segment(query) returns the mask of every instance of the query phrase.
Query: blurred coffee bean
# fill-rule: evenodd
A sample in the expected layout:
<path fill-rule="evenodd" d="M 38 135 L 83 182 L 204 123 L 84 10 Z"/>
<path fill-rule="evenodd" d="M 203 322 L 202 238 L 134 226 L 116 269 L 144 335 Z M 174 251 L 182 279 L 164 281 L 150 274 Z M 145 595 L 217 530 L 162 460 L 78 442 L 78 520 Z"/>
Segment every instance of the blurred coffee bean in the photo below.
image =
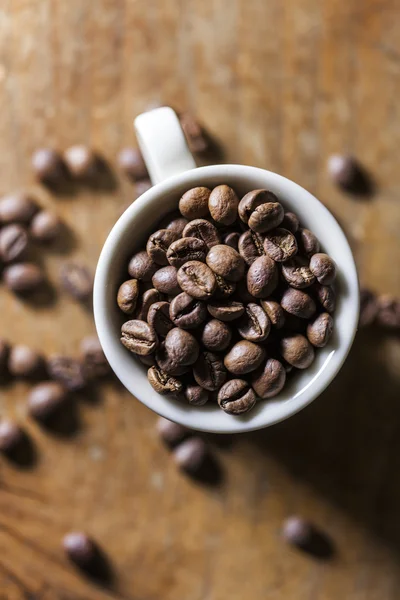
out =
<path fill-rule="evenodd" d="M 29 223 L 34 215 L 39 210 L 36 202 L 29 193 L 23 192 L 15 192 L 15 193 L 4 196 L 0 199 L 0 224 L 20 223 L 25 224 Z"/>
<path fill-rule="evenodd" d="M 28 247 L 28 237 L 26 229 L 22 225 L 16 224 L 10 224 L 0 230 L 0 257 L 3 262 L 8 263 L 22 258 Z"/>
<path fill-rule="evenodd" d="M 75 299 L 83 302 L 88 300 L 92 297 L 93 287 L 93 276 L 87 267 L 82 264 L 70 262 L 72 263 L 64 263 L 60 270 L 60 278 L 61 284 L 66 292 L 67 292 Z"/>
<path fill-rule="evenodd" d="M 356 159 L 349 155 L 335 154 L 329 157 L 327 165 L 328 172 L 334 182 L 337 185 L 347 190 L 352 190 L 356 187 L 359 178 L 360 168 Z"/>
<path fill-rule="evenodd" d="M 53 355 L 47 362 L 47 366 L 50 377 L 62 384 L 66 388 L 71 391 L 81 391 L 87 384 L 87 379 L 85 375 L 85 370 L 83 364 L 78 360 L 67 356 L 59 355 Z"/>
<path fill-rule="evenodd" d="M 174 451 L 174 459 L 177 465 L 183 470 L 191 474 L 195 474 L 201 467 L 203 465 L 207 455 L 207 447 L 205 441 L 199 437 L 192 437 L 179 444 Z"/>
<path fill-rule="evenodd" d="M 82 179 L 91 178 L 96 172 L 98 164 L 96 154 L 92 149 L 87 146 L 82 144 L 74 145 L 65 150 L 63 155 L 65 163 L 69 172 L 73 178 Z"/>
<path fill-rule="evenodd" d="M 8 368 L 11 375 L 15 377 L 32 378 L 38 377 L 44 373 L 44 360 L 42 355 L 35 350 L 24 345 L 16 345 L 11 348 L 8 359 Z"/>
<path fill-rule="evenodd" d="M 372 325 L 375 321 L 378 313 L 378 302 L 376 294 L 369 290 L 364 288 L 360 290 L 360 307 L 359 326 L 364 327 Z"/>
<path fill-rule="evenodd" d="M 189 434 L 189 430 L 181 425 L 173 422 L 169 420 L 159 416 L 157 423 L 157 430 L 160 436 L 165 443 L 171 446 L 174 446 L 180 442 Z"/>
<path fill-rule="evenodd" d="M 210 145 L 208 138 L 197 119 L 192 114 L 185 112 L 179 116 L 180 123 L 183 130 L 190 150 L 194 153 L 201 154 L 207 151 Z"/>
<path fill-rule="evenodd" d="M 137 180 L 148 179 L 148 171 L 139 148 L 127 147 L 122 149 L 118 155 L 117 159 L 119 167 L 123 173 L 133 180 Z"/>
<path fill-rule="evenodd" d="M 67 399 L 67 389 L 60 383 L 52 381 L 46 381 L 33 387 L 28 396 L 28 412 L 31 417 L 39 421 L 45 421 L 56 413 L 62 405 L 63 406 Z"/>
<path fill-rule="evenodd" d="M 111 368 L 106 358 L 99 340 L 97 336 L 93 335 L 94 336 L 88 336 L 82 339 L 80 346 L 80 350 L 85 372 L 85 376 L 90 380 L 105 377 L 111 373 Z"/>
<path fill-rule="evenodd" d="M 73 532 L 66 534 L 62 541 L 63 548 L 69 559 L 79 567 L 84 568 L 90 565 L 94 560 L 97 553 L 96 546 L 90 537 L 85 532 Z"/>
<path fill-rule="evenodd" d="M 37 179 L 43 183 L 52 185 L 60 182 L 65 176 L 65 170 L 61 155 L 53 149 L 49 148 L 42 148 L 37 150 L 36 150 L 32 156 L 32 167 Z"/>
<path fill-rule="evenodd" d="M 134 187 L 136 198 L 140 197 L 143 194 L 150 189 L 153 185 L 150 180 L 151 179 L 143 179 L 135 182 L 135 186 Z"/>
<path fill-rule="evenodd" d="M 10 346 L 7 340 L 0 338 L 0 379 L 4 378 L 8 373 L 8 363 L 10 351 Z"/>
<path fill-rule="evenodd" d="M 0 451 L 6 454 L 13 451 L 21 442 L 23 438 L 23 432 L 21 428 L 15 421 L 8 419 L 4 419 L 0 421 Z"/>
<path fill-rule="evenodd" d="M 45 243 L 54 241 L 60 234 L 62 230 L 62 222 L 56 214 L 47 210 L 41 210 L 33 218 L 30 227 L 30 234 L 34 240 Z"/>
<path fill-rule="evenodd" d="M 284 540 L 290 544 L 315 557 L 321 559 L 330 559 L 334 554 L 335 549 L 331 540 L 327 535 L 310 522 L 299 516 L 292 516 L 285 520 L 282 529 L 282 536 Z"/>
<path fill-rule="evenodd" d="M 26 262 L 12 265 L 5 268 L 3 272 L 3 278 L 5 283 L 9 289 L 17 293 L 29 293 L 39 288 L 43 283 L 44 285 L 45 277 L 43 271 L 38 265 Z"/>
<path fill-rule="evenodd" d="M 400 300 L 392 295 L 383 295 L 378 297 L 377 304 L 378 302 L 377 322 L 379 325 L 390 330 L 396 331 L 400 331 Z"/>

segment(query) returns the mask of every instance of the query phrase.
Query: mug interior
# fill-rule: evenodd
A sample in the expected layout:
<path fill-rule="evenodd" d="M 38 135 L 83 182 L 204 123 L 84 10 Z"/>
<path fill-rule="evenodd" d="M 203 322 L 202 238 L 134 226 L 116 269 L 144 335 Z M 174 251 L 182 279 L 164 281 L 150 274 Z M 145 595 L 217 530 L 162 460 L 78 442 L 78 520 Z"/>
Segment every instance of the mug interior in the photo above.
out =
<path fill-rule="evenodd" d="M 352 254 L 345 235 L 332 215 L 314 196 L 293 182 L 276 174 L 258 168 L 235 165 L 222 165 L 194 169 L 169 179 L 146 192 L 130 206 L 120 218 L 110 233 L 100 256 L 96 273 L 94 292 L 94 312 L 99 338 L 111 367 L 126 388 L 146 405 L 160 415 L 193 429 L 212 432 L 231 433 L 260 429 L 282 420 L 297 412 L 318 396 L 334 378 L 342 365 L 352 345 L 358 322 L 359 298 L 357 274 Z M 285 208 L 297 214 L 303 227 L 307 227 L 316 234 L 321 243 L 322 249 L 334 259 L 338 266 L 337 289 L 337 306 L 334 317 L 334 333 L 328 345 L 316 351 L 316 359 L 306 371 L 298 371 L 289 381 L 279 395 L 270 400 L 260 400 L 252 411 L 242 416 L 228 415 L 215 404 L 210 403 L 202 407 L 194 407 L 156 393 L 147 381 L 147 369 L 119 342 L 121 325 L 126 320 L 116 305 L 117 290 L 122 281 L 128 277 L 127 266 L 132 255 L 144 246 L 150 233 L 155 230 L 159 220 L 169 212 L 177 209 L 180 196 L 191 187 L 201 185 L 212 187 L 223 183 L 227 184 L 234 188 L 240 197 L 252 189 L 267 188 L 276 194 Z"/>

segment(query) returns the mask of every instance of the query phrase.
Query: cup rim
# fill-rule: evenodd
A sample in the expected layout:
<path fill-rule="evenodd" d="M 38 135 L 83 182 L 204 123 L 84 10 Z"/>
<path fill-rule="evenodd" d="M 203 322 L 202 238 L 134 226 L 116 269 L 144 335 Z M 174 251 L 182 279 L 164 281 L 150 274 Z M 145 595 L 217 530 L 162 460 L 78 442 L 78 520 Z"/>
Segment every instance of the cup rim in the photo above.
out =
<path fill-rule="evenodd" d="M 114 225 L 105 242 L 99 258 L 95 276 L 93 303 L 95 322 L 100 342 L 112 369 L 128 391 L 149 408 L 161 416 L 195 430 L 219 433 L 237 433 L 261 429 L 279 422 L 299 412 L 320 395 L 338 374 L 351 348 L 357 329 L 359 313 L 359 289 L 357 272 L 351 249 L 344 233 L 337 221 L 325 206 L 309 192 L 291 180 L 270 171 L 251 166 L 223 164 L 196 168 L 174 176 L 152 187 L 130 205 Z M 264 404 L 263 408 L 239 417 L 228 415 L 218 408 L 184 406 L 178 402 L 155 392 L 148 383 L 145 371 L 139 363 L 132 358 L 138 376 L 147 382 L 140 382 L 125 371 L 118 359 L 122 346 L 107 315 L 107 300 L 108 276 L 120 238 L 132 227 L 134 221 L 149 204 L 158 205 L 162 197 L 173 193 L 177 187 L 199 185 L 206 179 L 214 178 L 228 182 L 241 174 L 246 179 L 268 179 L 268 186 L 284 193 L 288 197 L 301 199 L 302 205 L 309 203 L 307 210 L 316 223 L 323 220 L 340 253 L 335 258 L 342 283 L 346 291 L 346 301 L 342 300 L 335 313 L 335 329 L 340 319 L 339 342 L 331 348 L 319 349 L 325 351 L 325 358 L 319 369 L 303 389 L 296 391 L 296 385 L 292 386 L 295 393 L 280 394 L 271 400 L 259 400 L 258 405 Z M 155 210 L 155 223 L 161 218 Z"/>

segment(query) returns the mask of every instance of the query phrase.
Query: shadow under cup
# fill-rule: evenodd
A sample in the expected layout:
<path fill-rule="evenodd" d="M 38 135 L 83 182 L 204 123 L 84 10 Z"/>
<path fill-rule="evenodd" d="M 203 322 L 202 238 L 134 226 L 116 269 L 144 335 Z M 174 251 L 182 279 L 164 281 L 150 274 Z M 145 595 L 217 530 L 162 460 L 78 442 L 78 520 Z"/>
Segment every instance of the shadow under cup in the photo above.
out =
<path fill-rule="evenodd" d="M 278 175 L 258 168 L 235 165 L 220 165 L 194 169 L 169 179 L 146 192 L 127 209 L 113 228 L 103 248 L 96 273 L 94 293 L 94 308 L 96 324 L 101 343 L 112 368 L 125 387 L 135 396 L 155 412 L 191 428 L 210 432 L 231 433 L 254 430 L 276 423 L 297 412 L 318 396 L 330 383 L 341 367 L 351 347 L 358 321 L 359 300 L 357 275 L 353 257 L 344 233 L 328 210 L 310 194 L 298 185 Z M 156 393 L 147 381 L 147 369 L 119 342 L 121 325 L 126 320 L 118 308 L 116 302 L 117 290 L 122 281 L 128 277 L 127 266 L 132 255 L 145 246 L 149 234 L 155 230 L 159 221 L 169 212 L 177 210 L 179 200 L 183 193 L 192 187 L 203 185 L 211 188 L 223 183 L 231 185 L 240 197 L 251 190 L 261 188 L 269 189 L 277 195 L 286 211 L 291 210 L 297 214 L 303 227 L 307 227 L 317 235 L 324 250 L 334 259 L 338 266 L 337 289 L 337 307 L 334 317 L 334 333 L 327 347 L 317 350 L 314 363 L 306 370 L 295 374 L 276 398 L 260 401 L 252 411 L 242 416 L 227 415 L 214 403 L 201 407 L 194 407 Z"/>

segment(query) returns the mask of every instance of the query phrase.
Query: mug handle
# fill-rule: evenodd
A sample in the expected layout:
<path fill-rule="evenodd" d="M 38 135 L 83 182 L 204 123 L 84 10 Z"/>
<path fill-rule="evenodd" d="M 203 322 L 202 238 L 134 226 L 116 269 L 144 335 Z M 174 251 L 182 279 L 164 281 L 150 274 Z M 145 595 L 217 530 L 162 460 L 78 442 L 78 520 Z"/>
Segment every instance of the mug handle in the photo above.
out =
<path fill-rule="evenodd" d="M 139 145 L 153 185 L 173 176 L 197 166 L 187 144 L 186 139 L 175 111 L 169 107 L 162 107 L 141 114 L 133 121 Z"/>

